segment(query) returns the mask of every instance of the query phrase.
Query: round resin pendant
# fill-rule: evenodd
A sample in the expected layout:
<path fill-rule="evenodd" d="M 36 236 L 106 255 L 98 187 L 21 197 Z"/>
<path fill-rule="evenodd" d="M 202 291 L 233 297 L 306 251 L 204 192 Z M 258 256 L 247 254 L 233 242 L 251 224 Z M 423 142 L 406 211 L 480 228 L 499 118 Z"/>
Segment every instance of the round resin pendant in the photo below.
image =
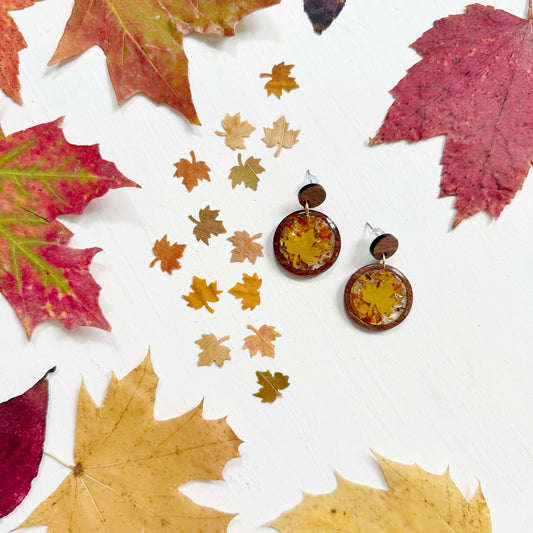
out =
<path fill-rule="evenodd" d="M 287 271 L 300 276 L 315 276 L 325 271 L 333 265 L 339 255 L 341 242 L 339 232 L 333 221 L 323 213 L 308 208 L 318 206 L 325 198 L 325 189 L 314 182 L 303 187 L 299 193 L 299 201 L 306 208 L 293 212 L 281 221 L 275 232 L 273 243 L 275 257 L 278 261 Z"/>

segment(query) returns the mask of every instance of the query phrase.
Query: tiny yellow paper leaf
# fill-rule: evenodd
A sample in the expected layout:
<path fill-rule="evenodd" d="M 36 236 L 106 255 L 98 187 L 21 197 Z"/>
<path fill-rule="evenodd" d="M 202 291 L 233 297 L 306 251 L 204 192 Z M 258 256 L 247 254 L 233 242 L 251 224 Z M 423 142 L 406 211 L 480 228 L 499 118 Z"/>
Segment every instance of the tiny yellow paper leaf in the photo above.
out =
<path fill-rule="evenodd" d="M 221 123 L 226 132 L 216 131 L 215 133 L 220 136 L 224 136 L 226 145 L 233 149 L 245 149 L 244 137 L 249 137 L 250 134 L 257 129 L 246 121 L 241 121 L 240 113 L 237 113 L 232 116 L 227 113 L 225 117 L 221 122 Z"/>
<path fill-rule="evenodd" d="M 279 391 L 289 387 L 289 377 L 279 372 L 275 372 L 273 376 L 270 371 L 257 371 L 256 375 L 258 379 L 258 384 L 262 385 L 258 392 L 253 394 L 253 396 L 261 398 L 263 403 L 272 403 L 283 394 Z"/>
<path fill-rule="evenodd" d="M 202 338 L 194 342 L 203 350 L 199 355 L 198 366 L 209 366 L 214 362 L 221 368 L 226 360 L 231 360 L 230 353 L 230 348 L 221 344 L 230 338 L 227 336 L 217 339 L 214 334 L 202 334 Z"/>
<path fill-rule="evenodd" d="M 448 471 L 442 475 L 430 474 L 416 465 L 403 465 L 374 454 L 379 462 L 390 490 L 382 490 L 352 483 L 337 475 L 338 487 L 333 493 L 316 496 L 305 494 L 302 503 L 283 514 L 269 525 L 282 533 L 329 533 L 333 531 L 347 533 L 490 533 L 492 529 L 489 509 L 479 487 L 474 496 L 468 503 L 451 478 Z"/>
<path fill-rule="evenodd" d="M 259 288 L 261 287 L 262 281 L 255 272 L 252 277 L 245 273 L 243 275 L 243 283 L 238 283 L 231 289 L 228 292 L 233 295 L 238 299 L 242 297 L 242 309 L 244 310 L 248 308 L 253 310 L 260 302 L 260 297 Z"/>
<path fill-rule="evenodd" d="M 271 78 L 265 85 L 265 89 L 267 89 L 267 96 L 274 94 L 279 100 L 282 94 L 282 90 L 289 92 L 294 89 L 299 87 L 294 78 L 289 76 L 294 65 L 287 65 L 283 62 L 272 67 L 272 73 L 261 73 L 259 77 L 263 78 L 267 77 Z"/>
<path fill-rule="evenodd" d="M 213 313 L 214 311 L 208 304 L 208 302 L 214 302 L 219 301 L 218 294 L 222 293 L 222 291 L 217 289 L 217 282 L 215 281 L 208 285 L 205 279 L 203 279 L 193 276 L 193 282 L 191 286 L 193 290 L 189 295 L 183 295 L 183 297 L 188 303 L 187 305 L 195 309 L 199 309 L 204 306 L 209 312 Z"/>

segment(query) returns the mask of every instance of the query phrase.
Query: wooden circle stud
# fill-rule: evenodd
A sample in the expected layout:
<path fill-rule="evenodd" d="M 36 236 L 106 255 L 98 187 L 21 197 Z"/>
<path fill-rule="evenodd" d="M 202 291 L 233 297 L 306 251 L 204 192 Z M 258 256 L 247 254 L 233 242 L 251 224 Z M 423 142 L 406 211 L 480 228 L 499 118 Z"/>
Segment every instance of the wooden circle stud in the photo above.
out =
<path fill-rule="evenodd" d="M 384 255 L 386 259 L 390 257 L 398 250 L 399 244 L 398 239 L 391 234 L 385 233 L 380 235 L 373 240 L 370 246 L 370 252 L 373 257 L 377 260 L 382 260 Z"/>
<path fill-rule="evenodd" d="M 306 202 L 309 208 L 313 208 L 323 203 L 326 197 L 326 192 L 324 188 L 320 185 L 315 183 L 310 183 L 301 188 L 298 194 L 298 199 L 301 205 L 305 207 Z"/>

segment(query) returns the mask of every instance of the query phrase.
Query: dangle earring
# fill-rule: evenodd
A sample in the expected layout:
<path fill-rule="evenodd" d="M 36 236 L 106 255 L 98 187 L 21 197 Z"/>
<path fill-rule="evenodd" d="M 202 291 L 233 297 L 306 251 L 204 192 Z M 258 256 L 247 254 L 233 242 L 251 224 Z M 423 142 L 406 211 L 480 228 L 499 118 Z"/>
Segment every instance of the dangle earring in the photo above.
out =
<path fill-rule="evenodd" d="M 296 275 L 308 277 L 317 275 L 325 271 L 333 265 L 339 255 L 341 243 L 339 231 L 333 221 L 327 215 L 311 209 L 323 203 L 326 197 L 326 190 L 318 184 L 318 180 L 307 171 L 306 176 L 306 184 L 299 190 L 298 199 L 303 208 L 288 215 L 280 223 L 275 232 L 273 241 L 274 253 L 276 258 L 283 268 Z"/>
<path fill-rule="evenodd" d="M 366 329 L 375 330 L 385 330 L 396 326 L 406 318 L 410 311 L 412 305 L 413 295 L 411 284 L 403 273 L 386 263 L 386 259 L 390 257 L 397 251 L 399 244 L 397 239 L 393 235 L 386 233 L 380 228 L 374 228 L 368 223 L 373 239 L 370 245 L 370 253 L 379 262 L 362 267 L 353 274 L 347 283 L 344 294 L 344 300 L 346 311 L 355 322 Z"/>

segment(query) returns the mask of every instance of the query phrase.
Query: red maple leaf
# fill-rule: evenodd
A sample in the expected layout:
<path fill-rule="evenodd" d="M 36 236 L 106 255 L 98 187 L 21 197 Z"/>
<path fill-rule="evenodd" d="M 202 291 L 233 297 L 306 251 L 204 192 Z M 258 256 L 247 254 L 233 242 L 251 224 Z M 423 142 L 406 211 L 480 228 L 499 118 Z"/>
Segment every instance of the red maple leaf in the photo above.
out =
<path fill-rule="evenodd" d="M 0 7 L 0 27 L 1 31 L 0 48 L 0 87 L 5 93 L 8 96 L 18 103 L 22 103 L 20 92 L 20 83 L 18 78 L 19 70 L 19 63 L 18 52 L 27 46 L 24 38 L 18 29 L 17 25 L 8 13 L 11 10 L 18 10 L 33 5 L 36 0 L 2 0 Z"/>
<path fill-rule="evenodd" d="M 525 20 L 500 10 L 475 4 L 467 7 L 465 14 L 452 16 L 436 21 L 433 28 L 424 33 L 412 46 L 423 57 L 391 91 L 395 99 L 376 137 L 370 141 L 374 144 L 403 139 L 414 141 L 438 135 L 447 135 L 442 158 L 441 197 L 456 195 L 454 227 L 469 216 L 485 209 L 496 218 L 521 187 L 533 159 L 533 19 Z"/>
<path fill-rule="evenodd" d="M 73 11 L 61 40 L 50 64 L 77 56 L 95 44 L 100 46 L 106 54 L 109 72 L 119 104 L 140 91 L 158 103 L 165 103 L 179 111 L 192 123 L 200 124 L 192 101 L 188 77 L 188 61 L 183 48 L 183 37 L 194 32 L 218 34 L 225 36 L 234 35 L 237 22 L 250 13 L 258 9 L 279 3 L 280 0 L 167 0 L 150 1 L 124 0 L 119 2 L 108 0 L 75 0 Z"/>
<path fill-rule="evenodd" d="M 69 329 L 84 325 L 88 325 L 110 330 L 109 325 L 98 306 L 99 286 L 90 275 L 88 270 L 92 258 L 101 249 L 97 248 L 78 250 L 67 247 L 73 233 L 55 219 L 58 215 L 80 214 L 91 200 L 106 193 L 109 189 L 137 185 L 120 174 L 113 163 L 101 159 L 97 146 L 76 146 L 68 143 L 59 129 L 59 120 L 51 123 L 39 125 L 6 137 L 0 132 L 0 265 L 0 291 L 10 303 L 24 327 L 29 339 L 35 326 L 46 318 L 53 318 Z"/>

